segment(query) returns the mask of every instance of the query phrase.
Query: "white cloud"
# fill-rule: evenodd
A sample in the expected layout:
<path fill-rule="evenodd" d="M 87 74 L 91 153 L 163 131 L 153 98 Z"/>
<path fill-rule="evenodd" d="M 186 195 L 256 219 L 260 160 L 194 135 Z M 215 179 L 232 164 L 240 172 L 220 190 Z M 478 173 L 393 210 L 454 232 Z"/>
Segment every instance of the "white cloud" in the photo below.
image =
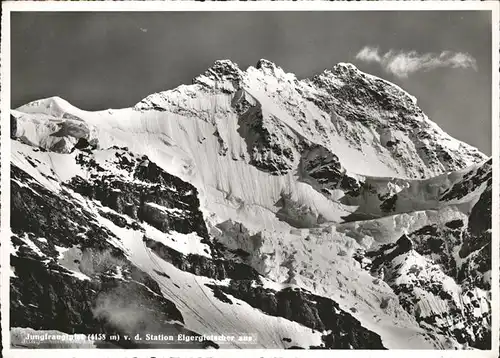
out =
<path fill-rule="evenodd" d="M 476 59 L 467 53 L 446 51 L 439 53 L 427 53 L 421 54 L 415 51 L 403 51 L 391 50 L 381 55 L 378 48 L 366 46 L 357 53 L 356 58 L 361 61 L 379 63 L 385 71 L 401 78 L 407 77 L 411 74 L 420 71 L 429 71 L 440 67 L 463 68 L 470 68 L 477 70 Z"/>
<path fill-rule="evenodd" d="M 365 46 L 362 50 L 360 50 L 356 56 L 356 59 L 362 60 L 368 62 L 381 62 L 381 58 L 379 55 L 379 49 L 377 48 Z"/>

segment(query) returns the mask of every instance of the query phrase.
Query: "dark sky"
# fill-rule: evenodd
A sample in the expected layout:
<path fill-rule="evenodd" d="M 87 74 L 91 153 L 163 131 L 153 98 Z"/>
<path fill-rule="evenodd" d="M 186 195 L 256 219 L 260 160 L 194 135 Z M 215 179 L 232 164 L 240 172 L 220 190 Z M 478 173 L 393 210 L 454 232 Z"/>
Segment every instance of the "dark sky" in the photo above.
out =
<path fill-rule="evenodd" d="M 85 110 L 130 107 L 149 94 L 191 82 L 192 77 L 203 72 L 216 60 L 229 58 L 243 69 L 263 58 L 270 60 L 301 78 L 309 77 L 339 62 L 351 62 L 364 71 L 384 78 L 399 85 L 418 98 L 419 105 L 430 118 L 453 136 L 480 148 L 486 154 L 491 155 L 491 20 L 489 12 L 436 11 L 374 12 L 223 12 L 103 13 L 12 13 L 12 108 L 36 99 L 57 95 Z M 390 50 L 413 51 L 420 53 L 441 53 L 445 51 L 467 53 L 476 60 L 477 69 L 444 67 L 411 74 L 406 78 L 399 78 L 383 70 L 380 64 L 356 60 L 356 54 L 365 46 L 378 47 L 382 55 Z"/>

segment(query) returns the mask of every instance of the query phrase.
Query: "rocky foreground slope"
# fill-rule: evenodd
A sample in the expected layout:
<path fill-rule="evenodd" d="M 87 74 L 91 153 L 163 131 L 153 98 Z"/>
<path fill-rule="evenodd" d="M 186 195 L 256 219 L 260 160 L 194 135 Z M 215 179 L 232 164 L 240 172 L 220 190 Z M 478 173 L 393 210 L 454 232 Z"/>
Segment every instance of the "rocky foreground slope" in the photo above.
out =
<path fill-rule="evenodd" d="M 131 108 L 93 112 L 82 111 L 57 96 L 36 101 L 11 111 L 12 162 L 11 171 L 11 323 L 17 338 L 29 330 L 107 334 L 106 339 L 90 342 L 96 347 L 279 348 L 383 349 L 402 348 L 457 349 L 491 347 L 491 160 L 472 147 L 447 135 L 418 108 L 416 99 L 395 85 L 362 72 L 349 64 L 340 64 L 310 79 L 301 80 L 265 59 L 244 71 L 230 61 L 218 61 L 189 85 L 149 96 Z M 236 335 L 235 341 L 221 341 L 219 335 Z M 142 333 L 144 340 L 123 338 Z M 27 345 L 16 338 L 16 345 Z"/>

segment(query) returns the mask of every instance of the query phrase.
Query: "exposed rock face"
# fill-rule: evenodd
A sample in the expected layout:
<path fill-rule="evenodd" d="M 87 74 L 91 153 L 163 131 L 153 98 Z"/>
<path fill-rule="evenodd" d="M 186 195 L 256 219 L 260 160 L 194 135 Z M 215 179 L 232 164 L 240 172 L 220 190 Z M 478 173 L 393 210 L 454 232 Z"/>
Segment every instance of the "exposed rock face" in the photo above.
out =
<path fill-rule="evenodd" d="M 367 252 L 367 256 L 371 259 L 371 272 L 384 272 L 384 279 L 398 294 L 401 304 L 420 321 L 448 335 L 454 336 L 459 343 L 465 343 L 483 349 L 491 349 L 491 306 L 489 298 L 491 283 L 489 279 L 491 272 L 491 221 L 487 211 L 491 209 L 491 191 L 485 190 L 472 210 L 467 226 L 462 220 L 453 220 L 440 227 L 436 225 L 429 225 L 402 237 L 394 244 L 385 245 L 376 251 Z M 480 214 L 482 219 L 477 221 Z"/>
<path fill-rule="evenodd" d="M 339 144 L 353 147 L 348 150 L 364 154 L 366 158 L 356 164 L 367 163 L 366 168 L 358 167 L 353 163 L 345 163 L 360 174 L 371 174 L 370 168 L 378 163 L 390 173 L 411 178 L 423 178 L 462 168 L 487 158 L 476 149 L 452 139 L 431 122 L 416 104 L 416 99 L 394 84 L 364 73 L 351 64 L 339 64 L 310 79 L 300 80 L 269 61 L 262 60 L 255 66 L 243 71 L 230 60 L 218 61 L 204 74 L 195 78 L 192 85 L 151 95 L 136 105 L 134 109 L 142 111 L 166 111 L 181 114 L 191 114 L 200 117 L 213 117 L 211 113 L 199 110 L 195 114 L 188 102 L 210 94 L 212 103 L 222 103 L 224 96 L 231 103 L 235 112 L 241 117 L 243 137 L 248 136 L 247 132 L 255 132 L 247 142 L 247 147 L 256 167 L 279 174 L 287 173 L 302 145 L 301 139 L 305 138 L 322 145 L 334 153 Z M 271 103 L 275 108 L 268 107 Z M 263 105 L 266 112 L 262 113 Z"/>
<path fill-rule="evenodd" d="M 362 136 L 357 135 L 353 127 L 361 125 L 374 130 L 380 135 L 379 144 L 386 150 L 390 152 L 395 161 L 402 165 L 408 165 L 408 172 L 415 170 L 423 176 L 428 176 L 428 169 L 420 167 L 421 163 L 440 172 L 463 168 L 466 158 L 470 156 L 479 160 L 485 159 L 479 151 L 469 151 L 465 157 L 460 155 L 455 151 L 442 145 L 448 140 L 433 142 L 433 138 L 440 136 L 439 131 L 432 123 L 428 121 L 422 111 L 416 104 L 417 100 L 398 87 L 386 81 L 363 73 L 351 64 L 340 64 L 312 78 L 309 82 L 318 88 L 318 96 L 310 99 L 323 108 L 332 108 L 337 116 L 338 126 L 348 133 L 352 133 L 352 144 L 360 146 L 366 139 Z"/>
<path fill-rule="evenodd" d="M 11 139 L 12 139 L 16 138 L 17 130 L 17 122 L 15 117 L 11 114 L 10 117 L 11 134 L 10 135 Z"/>
<path fill-rule="evenodd" d="M 274 316 L 282 317 L 302 324 L 315 330 L 329 332 L 322 336 L 323 344 L 319 347 L 309 347 L 313 348 L 342 349 L 385 349 L 378 335 L 366 329 L 353 317 L 349 313 L 342 311 L 337 303 L 324 297 L 319 297 L 298 289 L 285 289 L 277 292 L 254 285 L 252 281 L 240 280 L 231 280 L 229 286 L 213 287 L 243 300 L 252 306 Z"/>
<path fill-rule="evenodd" d="M 491 158 L 476 170 L 470 171 L 465 174 L 461 181 L 457 183 L 446 192 L 441 198 L 443 200 L 450 200 L 462 198 L 475 190 L 482 185 L 491 186 L 492 182 L 492 160 Z"/>
<path fill-rule="evenodd" d="M 337 189 L 343 190 L 347 196 L 358 196 L 360 192 L 361 186 L 357 179 L 349 176 L 345 169 L 341 165 L 338 157 L 322 146 L 313 145 L 303 151 L 301 161 L 301 171 L 306 174 L 306 179 L 313 179 L 313 185 L 319 187 L 320 191 L 328 195 Z"/>
<path fill-rule="evenodd" d="M 171 230 L 187 234 L 194 231 L 201 237 L 207 239 L 208 235 L 199 206 L 196 188 L 162 170 L 145 156 L 140 157 L 119 149 L 115 153 L 118 168 L 127 171 L 135 181 L 127 182 L 119 176 L 111 174 L 94 161 L 91 155 L 81 152 L 76 158 L 79 163 L 93 173 L 90 180 L 85 180 L 80 177 L 74 177 L 67 185 L 76 192 L 93 200 L 97 200 L 103 205 L 112 209 L 118 213 L 127 215 L 134 219 L 144 221 L 163 232 Z"/>
<path fill-rule="evenodd" d="M 233 279 L 236 280 L 253 280 L 259 278 L 259 274 L 251 267 L 242 263 L 226 260 L 222 258 L 214 260 L 203 256 L 190 254 L 186 256 L 160 243 L 145 237 L 144 240 L 146 245 L 161 258 L 183 271 L 189 272 L 197 276 L 203 276 L 217 280 Z"/>
<path fill-rule="evenodd" d="M 126 347 L 140 347 L 142 342 L 133 342 L 123 339 L 123 335 L 142 331 L 159 332 L 180 330 L 166 322 L 173 321 L 183 322 L 182 315 L 173 303 L 163 297 L 157 283 L 146 273 L 134 266 L 121 251 L 111 244 L 111 240 L 120 241 L 113 233 L 99 225 L 94 214 L 72 198 L 68 191 L 55 194 L 38 184 L 24 172 L 14 165 L 11 170 L 12 180 L 11 202 L 12 206 L 12 243 L 14 251 L 10 262 L 14 275 L 11 279 L 11 298 L 10 311 L 12 327 L 28 327 L 38 330 L 58 330 L 65 333 L 92 334 L 99 332 L 109 337 L 98 344 L 106 344 L 111 335 L 122 334 L 122 340 L 110 343 Z M 61 257 L 73 247 L 77 247 L 81 254 L 69 264 L 61 265 Z"/>
<path fill-rule="evenodd" d="M 366 74 L 347 64 L 340 64 L 310 79 L 300 80 L 265 59 L 244 71 L 228 60 L 218 61 L 189 85 L 148 96 L 130 109 L 85 112 L 56 97 L 37 101 L 12 111 L 11 221 L 11 324 L 15 338 L 31 330 L 89 334 L 106 333 L 107 339 L 95 343 L 96 347 L 213 348 L 357 349 L 425 348 L 438 349 L 489 348 L 491 344 L 491 214 L 492 162 L 479 151 L 446 135 L 416 106 L 416 99 L 395 85 Z M 193 341 L 127 340 L 124 336 L 146 333 L 198 337 Z M 257 340 L 218 341 L 213 334 L 257 335 Z"/>
<path fill-rule="evenodd" d="M 298 145 L 298 140 L 295 136 L 292 130 L 283 125 L 280 125 L 280 131 L 275 131 L 274 127 L 278 122 L 272 118 L 270 120 L 264 119 L 261 110 L 257 107 L 252 107 L 240 115 L 238 122 L 240 135 L 244 138 L 251 158 L 250 163 L 259 169 L 272 174 L 277 175 L 286 174 L 294 167 L 295 157 L 293 149 Z"/>

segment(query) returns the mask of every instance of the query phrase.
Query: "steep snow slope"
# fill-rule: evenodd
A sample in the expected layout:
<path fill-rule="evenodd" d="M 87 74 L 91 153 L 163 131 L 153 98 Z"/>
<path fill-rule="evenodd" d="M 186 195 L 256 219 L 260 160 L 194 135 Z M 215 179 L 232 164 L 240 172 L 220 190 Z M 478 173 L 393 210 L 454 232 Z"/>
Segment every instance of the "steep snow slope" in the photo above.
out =
<path fill-rule="evenodd" d="M 194 85 L 152 95 L 140 102 L 135 108 L 140 110 L 161 109 L 182 112 L 186 98 L 192 90 L 199 91 L 196 85 L 201 85 L 210 94 L 224 93 L 232 98 L 232 103 L 238 112 L 247 113 L 248 109 L 258 112 L 262 108 L 262 129 L 278 130 L 278 134 L 270 131 L 271 136 L 283 134 L 290 140 L 296 139 L 287 136 L 291 131 L 325 147 L 341 158 L 361 159 L 340 161 L 349 171 L 360 174 L 383 175 L 384 167 L 390 175 L 417 177 L 433 175 L 466 166 L 485 157 L 477 150 L 448 136 L 426 117 L 416 105 L 416 100 L 398 87 L 388 82 L 363 73 L 350 64 L 339 64 L 309 80 L 300 81 L 269 61 L 261 60 L 256 67 L 250 67 L 244 73 L 231 61 L 219 61 L 203 75 L 194 79 Z M 269 118 L 276 118 L 277 121 L 269 122 Z"/>
<path fill-rule="evenodd" d="M 164 172 L 146 158 L 118 148 L 101 151 L 77 151 L 64 155 L 58 154 L 51 160 L 57 163 L 59 157 L 71 157 L 81 170 L 69 180 L 61 182 L 57 170 L 69 172 L 56 165 L 49 168 L 53 176 L 45 174 L 48 167 L 39 159 L 54 154 L 41 151 L 13 141 L 16 158 L 13 164 L 13 218 L 20 218 L 30 214 L 30 220 L 17 219 L 13 223 L 13 244 L 12 263 L 14 299 L 13 314 L 16 326 L 34 325 L 38 329 L 46 329 L 51 325 L 60 330 L 87 334 L 89 329 L 99 323 L 102 315 L 112 321 L 100 329 L 114 329 L 130 334 L 142 327 L 140 323 L 123 321 L 123 313 L 131 314 L 131 307 L 110 301 L 116 290 L 124 290 L 123 285 L 142 284 L 151 292 L 173 303 L 180 314 L 175 320 L 181 325 L 174 330 L 182 332 L 183 327 L 198 334 L 215 335 L 227 334 L 251 336 L 258 341 L 246 342 L 217 343 L 221 347 L 274 348 L 323 346 L 340 347 L 341 342 L 328 342 L 321 338 L 334 335 L 359 334 L 358 338 L 348 342 L 355 348 L 383 348 L 379 337 L 365 328 L 350 314 L 338 308 L 331 318 L 337 315 L 348 324 L 342 331 L 330 332 L 324 327 L 321 319 L 312 321 L 288 316 L 290 312 L 269 314 L 256 309 L 243 299 L 229 298 L 220 290 L 234 280 L 262 286 L 264 278 L 249 266 L 225 256 L 224 249 L 210 241 L 203 219 L 198 211 L 197 192 L 194 187 Z M 46 316 L 44 320 L 34 319 L 29 311 L 21 317 L 21 311 L 28 306 L 46 311 L 46 307 L 34 304 L 32 299 L 38 296 L 26 293 L 24 284 L 30 269 L 26 265 L 27 259 L 39 263 L 37 275 L 47 275 L 43 271 L 55 270 L 51 280 L 60 280 L 60 274 L 73 281 L 67 287 L 72 296 L 90 305 L 95 301 L 83 295 L 79 285 L 90 286 L 97 296 L 98 307 L 93 309 L 90 317 L 80 317 L 84 325 L 64 327 Z M 25 161 L 46 180 L 58 183 L 49 190 L 16 165 L 22 155 Z M 147 280 L 139 283 L 130 270 L 139 270 Z M 168 327 L 157 327 L 153 325 L 148 331 L 156 333 L 173 330 Z M 71 315 L 82 315 L 87 312 L 74 309 Z M 328 305 L 338 305 L 328 298 L 323 298 Z M 95 286 L 109 284 L 111 279 L 111 288 Z M 145 307 L 156 307 L 154 300 Z M 35 292 L 44 288 L 37 284 Z M 46 276 L 39 283 L 47 284 Z M 54 210 L 63 211 L 55 215 Z"/>
<path fill-rule="evenodd" d="M 40 100 L 21 107 L 13 114 L 18 123 L 16 135 L 26 142 L 66 153 L 82 138 L 104 148 L 114 145 L 127 146 L 134 152 L 145 153 L 162 167 L 192 183 L 202 192 L 202 197 L 222 204 L 216 214 L 227 219 L 235 216 L 234 209 L 227 213 L 227 207 L 237 207 L 239 212 L 251 211 L 250 216 L 273 225 L 269 218 L 280 212 L 280 217 L 296 226 L 310 226 L 323 220 L 337 222 L 356 210 L 357 200 L 350 208 L 322 198 L 337 198 L 346 193 L 356 193 L 360 185 L 359 175 L 423 177 L 459 169 L 487 159 L 477 150 L 446 135 L 416 107 L 414 99 L 398 87 L 358 71 L 352 65 L 340 64 L 310 80 L 300 81 L 268 61 L 261 60 L 258 65 L 244 72 L 229 61 L 219 61 L 203 75 L 193 79 L 194 84 L 151 95 L 131 109 L 102 111 L 95 113 L 80 111 L 58 97 Z M 320 161 L 325 155 L 333 160 L 328 174 L 329 188 L 322 188 L 310 164 L 319 154 Z M 47 117 L 34 114 L 43 112 Z M 279 201 L 284 207 L 278 208 Z"/>
<path fill-rule="evenodd" d="M 395 348 L 487 348 L 491 322 L 490 291 L 491 222 L 483 220 L 491 204 L 491 161 L 477 150 L 448 136 L 421 112 L 414 98 L 395 85 L 363 73 L 350 64 L 340 64 L 311 79 L 301 80 L 265 60 L 243 72 L 231 61 L 219 61 L 191 84 L 149 96 L 130 109 L 85 112 L 56 97 L 33 102 L 11 112 L 13 147 L 13 188 L 29 198 L 29 204 L 16 209 L 21 216 L 60 197 L 102 230 L 105 247 L 114 248 L 127 263 L 114 264 L 113 280 L 128 279 L 123 267 L 134 266 L 154 282 L 151 290 L 173 304 L 180 314 L 180 328 L 202 334 L 232 332 L 259 333 L 258 347 Z M 52 258 L 78 282 L 100 283 L 103 275 L 86 280 L 88 271 L 71 262 L 71 256 L 87 252 L 76 242 L 64 242 L 63 233 L 76 232 L 85 243 L 92 229 L 79 221 L 80 230 L 60 218 L 61 232 L 57 234 L 18 222 L 14 239 L 17 254 L 34 256 L 42 263 Z M 392 256 L 386 251 L 401 242 L 407 236 L 414 248 Z M 40 324 L 35 329 L 72 329 Z M 54 222 L 40 213 L 37 220 Z M 235 345 L 256 347 L 255 342 Z M 418 280 L 413 277 L 415 270 L 422 273 Z M 90 317 L 85 329 L 96 323 Z M 435 281 L 450 282 L 437 287 Z M 22 289 L 22 279 L 15 282 Z M 452 302 L 452 309 L 443 309 Z"/>

